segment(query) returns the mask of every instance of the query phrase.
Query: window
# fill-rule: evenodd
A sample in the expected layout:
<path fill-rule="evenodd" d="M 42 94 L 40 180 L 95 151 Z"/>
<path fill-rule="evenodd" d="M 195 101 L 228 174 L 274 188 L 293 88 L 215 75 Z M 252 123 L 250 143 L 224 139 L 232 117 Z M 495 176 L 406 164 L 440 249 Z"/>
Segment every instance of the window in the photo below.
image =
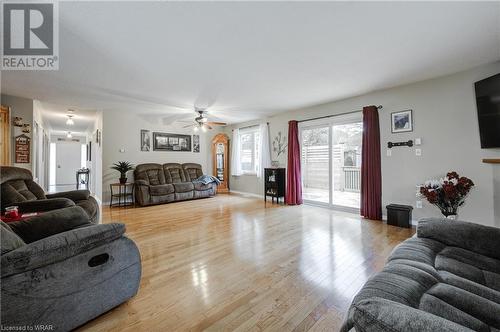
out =
<path fill-rule="evenodd" d="M 259 146 L 260 134 L 258 125 L 253 127 L 247 128 L 239 130 L 240 146 L 240 156 L 241 170 L 243 174 L 257 174 L 259 165 Z"/>

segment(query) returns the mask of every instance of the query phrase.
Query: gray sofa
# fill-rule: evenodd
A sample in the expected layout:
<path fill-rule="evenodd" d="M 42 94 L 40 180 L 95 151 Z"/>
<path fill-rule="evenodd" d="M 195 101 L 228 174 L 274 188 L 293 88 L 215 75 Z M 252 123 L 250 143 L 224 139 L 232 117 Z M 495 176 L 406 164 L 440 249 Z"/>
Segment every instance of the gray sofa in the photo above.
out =
<path fill-rule="evenodd" d="M 144 206 L 185 200 L 211 197 L 216 194 L 216 185 L 213 183 L 205 184 L 195 181 L 203 174 L 201 165 L 193 163 L 177 164 L 179 163 L 167 163 L 162 165 L 154 163 L 138 164 L 134 171 L 135 193 L 136 201 L 139 205 Z"/>
<path fill-rule="evenodd" d="M 77 205 L 83 208 L 88 215 L 91 222 L 98 223 L 99 219 L 99 207 L 97 201 L 90 194 L 89 190 L 76 190 L 63 192 L 52 194 L 46 194 L 42 188 L 34 181 L 31 171 L 23 168 L 8 166 L 0 166 L 1 207 L 2 211 L 9 206 L 18 206 L 21 213 L 38 212 L 43 212 Z"/>
<path fill-rule="evenodd" d="M 1 250 L 1 318 L 2 330 L 35 330 L 44 324 L 47 331 L 69 331 L 122 303 L 136 294 L 141 276 L 141 264 L 139 252 L 134 242 L 124 236 L 125 228 L 124 224 L 104 224 L 96 225 L 89 222 L 87 215 L 80 206 L 64 207 L 63 219 L 54 218 L 60 210 L 51 211 L 29 219 L 22 225 L 0 222 Z M 26 228 L 33 227 L 31 236 Z M 57 231 L 70 229 L 59 233 Z"/>
<path fill-rule="evenodd" d="M 399 245 L 390 256 L 384 269 L 369 280 L 354 298 L 341 331 L 345 332 L 353 328 L 357 331 L 486 331 L 500 331 L 500 229 L 466 222 L 437 219 L 424 219 L 419 222 L 416 235 Z"/>

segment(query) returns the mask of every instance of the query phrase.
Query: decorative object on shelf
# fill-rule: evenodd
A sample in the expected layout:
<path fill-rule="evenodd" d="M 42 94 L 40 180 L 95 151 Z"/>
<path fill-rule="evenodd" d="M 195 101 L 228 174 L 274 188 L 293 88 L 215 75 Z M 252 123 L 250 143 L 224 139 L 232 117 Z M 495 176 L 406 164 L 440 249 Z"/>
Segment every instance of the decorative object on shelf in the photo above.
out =
<path fill-rule="evenodd" d="M 395 112 L 391 113 L 391 132 L 394 133 L 410 132 L 413 131 L 413 123 L 412 110 L 404 110 L 406 111 Z"/>
<path fill-rule="evenodd" d="M 20 136 L 15 137 L 15 163 L 30 163 L 30 137 L 24 134 L 18 135 Z"/>
<path fill-rule="evenodd" d="M 148 130 L 144 130 L 144 129 L 140 131 L 141 139 L 141 151 L 150 151 L 151 149 L 151 132 Z"/>
<path fill-rule="evenodd" d="M 119 181 L 121 184 L 125 184 L 127 181 L 126 173 L 129 171 L 134 169 L 134 167 L 131 163 L 124 161 L 119 161 L 121 162 L 114 163 L 112 167 L 110 168 L 120 172 L 120 176 Z"/>
<path fill-rule="evenodd" d="M 272 143 L 273 148 L 273 152 L 276 154 L 276 158 L 279 158 L 280 155 L 285 153 L 288 145 L 287 141 L 287 137 L 280 132 L 279 131 L 277 135 L 274 139 Z M 270 163 L 274 167 L 279 167 L 279 161 L 275 160 Z"/>
<path fill-rule="evenodd" d="M 414 145 L 413 140 L 407 140 L 409 141 L 401 142 L 388 142 L 388 148 L 403 146 L 412 147 Z"/>
<path fill-rule="evenodd" d="M 453 220 L 457 218 L 458 208 L 464 205 L 466 199 L 470 191 L 474 186 L 473 181 L 466 177 L 460 177 L 458 173 L 453 171 L 446 174 L 446 177 L 439 180 L 428 180 L 421 186 L 419 186 L 419 195 L 425 197 L 428 202 L 438 207 L 443 215 L 447 218 Z"/>
<path fill-rule="evenodd" d="M 22 128 L 22 132 L 27 134 L 31 133 L 31 125 L 29 124 L 23 124 Z"/>
<path fill-rule="evenodd" d="M 267 196 L 271 196 L 273 204 L 274 202 L 274 198 L 276 198 L 276 202 L 279 203 L 279 199 L 283 197 L 283 202 L 284 204 L 286 180 L 285 175 L 286 171 L 285 168 L 265 168 L 264 173 L 265 188 L 264 189 L 264 199 L 267 203 Z"/>
<path fill-rule="evenodd" d="M 200 136 L 196 134 L 194 134 L 193 137 L 193 152 L 198 153 L 200 152 Z"/>
<path fill-rule="evenodd" d="M 13 125 L 16 127 L 23 127 L 23 123 L 22 120 L 24 120 L 20 117 L 14 117 L 13 121 Z"/>
<path fill-rule="evenodd" d="M 225 134 L 221 133 L 213 137 L 212 143 L 213 167 L 214 176 L 219 179 L 221 183 L 217 188 L 217 193 L 225 193 L 229 191 L 228 163 L 229 137 Z"/>
<path fill-rule="evenodd" d="M 189 135 L 173 134 L 167 133 L 153 132 L 153 151 L 180 151 L 187 152 L 191 151 L 191 136 Z"/>

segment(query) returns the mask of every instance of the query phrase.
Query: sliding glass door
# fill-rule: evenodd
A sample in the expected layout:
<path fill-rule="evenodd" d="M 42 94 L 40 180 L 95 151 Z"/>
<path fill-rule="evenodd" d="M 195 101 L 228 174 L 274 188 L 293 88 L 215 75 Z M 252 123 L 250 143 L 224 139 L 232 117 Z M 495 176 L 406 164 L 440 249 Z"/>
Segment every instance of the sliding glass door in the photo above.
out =
<path fill-rule="evenodd" d="M 358 210 L 360 205 L 360 181 L 362 130 L 361 114 L 356 113 L 345 116 L 332 117 L 311 123 L 305 122 L 300 124 L 300 134 L 302 173 L 303 197 L 306 202 L 353 211 Z"/>

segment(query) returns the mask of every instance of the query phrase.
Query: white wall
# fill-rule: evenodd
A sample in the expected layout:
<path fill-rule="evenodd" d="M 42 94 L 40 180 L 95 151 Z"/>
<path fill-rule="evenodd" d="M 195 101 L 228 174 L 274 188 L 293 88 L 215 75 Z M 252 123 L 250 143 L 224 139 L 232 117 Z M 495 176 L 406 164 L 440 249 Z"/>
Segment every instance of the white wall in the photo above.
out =
<path fill-rule="evenodd" d="M 494 188 L 494 167 L 500 167 L 482 163 L 482 157 L 500 158 L 500 149 L 481 149 L 480 144 L 473 82 L 500 73 L 500 61 L 467 71 L 440 78 L 384 90 L 344 100 L 279 114 L 265 119 L 270 123 L 271 141 L 279 131 L 287 135 L 287 122 L 292 119 L 298 120 L 356 110 L 368 105 L 383 105 L 380 115 L 383 189 L 383 205 L 395 203 L 415 205 L 416 185 L 428 179 L 442 177 L 447 171 L 454 170 L 472 179 L 476 185 L 464 207 L 459 210 L 459 218 L 487 225 L 500 226 L 500 219 L 495 210 L 500 211 L 499 201 L 494 199 L 494 191 L 498 194 L 498 188 Z M 391 134 L 390 125 L 390 112 L 413 109 L 414 131 L 410 133 Z M 254 176 L 231 177 L 230 186 L 232 190 L 263 194 L 263 183 Z M 422 157 L 415 156 L 415 148 L 393 148 L 391 157 L 386 156 L 387 141 L 404 141 L 422 137 Z M 412 218 L 417 219 L 426 216 L 440 216 L 439 210 L 425 202 L 423 209 L 414 209 Z M 231 129 L 252 124 L 245 123 L 226 128 L 226 132 L 230 135 Z M 286 154 L 280 158 L 281 166 L 286 166 Z"/>
<path fill-rule="evenodd" d="M 184 129 L 180 126 L 166 126 L 161 123 L 161 116 L 158 116 L 158 122 L 152 122 L 149 117 L 141 117 L 140 115 L 130 112 L 111 110 L 104 110 L 103 115 L 103 161 L 102 166 L 103 182 L 103 202 L 109 202 L 109 183 L 118 182 L 119 175 L 118 172 L 110 169 L 113 163 L 120 161 L 129 161 L 135 165 L 143 163 L 186 163 L 190 162 L 202 164 L 204 174 L 212 174 L 211 141 L 214 135 L 220 132 L 218 129 L 210 130 L 206 133 L 200 131 L 195 134 L 200 134 L 200 153 L 191 152 L 157 151 L 150 151 L 146 152 L 140 150 L 140 129 L 151 130 L 151 139 L 153 131 L 171 133 L 192 135 L 194 131 L 190 128 Z M 133 172 L 129 172 L 127 176 L 129 180 L 133 180 Z M 124 153 L 119 151 L 124 148 Z"/>

